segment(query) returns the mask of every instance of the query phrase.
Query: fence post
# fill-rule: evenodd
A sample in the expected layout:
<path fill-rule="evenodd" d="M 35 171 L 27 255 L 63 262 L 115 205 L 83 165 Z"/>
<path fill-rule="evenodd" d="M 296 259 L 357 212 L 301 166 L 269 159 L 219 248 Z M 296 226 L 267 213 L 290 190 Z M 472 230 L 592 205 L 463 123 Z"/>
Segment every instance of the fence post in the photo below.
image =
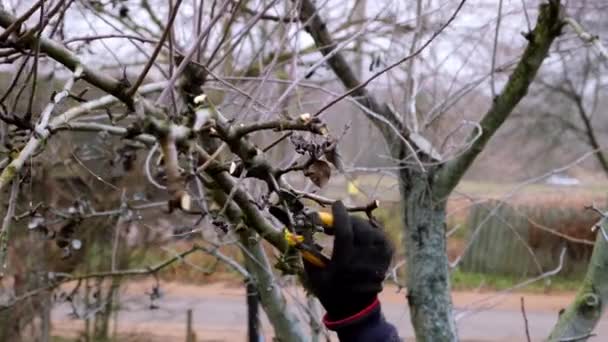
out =
<path fill-rule="evenodd" d="M 187 325 L 186 338 L 186 342 L 196 342 L 195 339 L 195 337 L 192 326 L 192 309 L 188 309 L 187 312 Z"/>

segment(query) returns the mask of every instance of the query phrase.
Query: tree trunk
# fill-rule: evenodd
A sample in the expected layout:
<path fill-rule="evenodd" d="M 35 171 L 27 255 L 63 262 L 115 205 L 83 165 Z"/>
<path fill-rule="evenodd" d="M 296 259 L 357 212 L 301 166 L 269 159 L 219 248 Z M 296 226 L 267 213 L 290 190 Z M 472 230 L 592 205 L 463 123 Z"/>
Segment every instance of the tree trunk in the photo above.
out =
<path fill-rule="evenodd" d="M 595 245 L 585 278 L 574 300 L 559 316 L 558 321 L 549 337 L 549 341 L 586 341 L 601 318 L 604 310 L 604 305 L 608 300 L 608 242 L 604 236 L 604 232 L 608 232 L 608 221 L 605 217 L 598 225 L 602 231 L 597 234 Z"/>
<path fill-rule="evenodd" d="M 405 226 L 403 242 L 406 252 L 407 264 L 408 298 L 412 321 L 418 341 L 458 341 L 451 303 L 445 229 L 445 201 L 490 139 L 524 96 L 547 55 L 552 42 L 561 33 L 563 12 L 559 0 L 551 0 L 540 6 L 537 22 L 533 31 L 526 34 L 528 45 L 503 90 L 494 100 L 491 107 L 480 122 L 481 132 L 475 131 L 471 133 L 471 147 L 458 157 L 442 162 L 438 168 L 428 165 L 427 174 L 415 167 L 402 168 L 399 175 L 401 202 L 405 207 L 403 218 Z M 384 137 L 396 160 L 403 160 L 415 152 L 424 161 L 435 158 L 428 151 L 422 151 L 412 139 L 404 143 L 410 133 L 403 124 L 403 120 L 385 103 L 380 103 L 365 87 L 366 83 L 361 83 L 344 55 L 340 52 L 332 51 L 338 47 L 312 0 L 301 0 L 300 20 L 306 23 L 306 29 L 323 55 L 328 58 L 329 65 L 348 91 L 360 104 L 378 115 L 369 117 Z M 457 15 L 464 2 L 460 5 L 447 24 Z M 410 150 L 415 147 L 416 152 Z"/>
<path fill-rule="evenodd" d="M 407 298 L 409 306 L 411 319 L 418 341 L 458 341 L 450 293 L 448 257 L 447 259 L 445 222 L 446 216 L 445 201 L 437 202 L 433 198 L 427 177 L 420 174 L 412 177 L 411 171 L 403 170 L 400 174 L 400 189 L 402 201 L 404 206 L 403 215 L 404 226 L 403 243 L 405 249 L 407 265 L 406 274 Z"/>
<path fill-rule="evenodd" d="M 94 327 L 95 328 L 94 335 L 94 341 L 111 341 L 110 324 L 110 320 L 114 312 L 121 284 L 121 279 L 118 277 L 112 277 L 111 282 L 104 297 L 104 284 L 103 279 L 98 285 L 98 300 L 97 305 L 103 306 L 104 308 L 95 314 Z"/>

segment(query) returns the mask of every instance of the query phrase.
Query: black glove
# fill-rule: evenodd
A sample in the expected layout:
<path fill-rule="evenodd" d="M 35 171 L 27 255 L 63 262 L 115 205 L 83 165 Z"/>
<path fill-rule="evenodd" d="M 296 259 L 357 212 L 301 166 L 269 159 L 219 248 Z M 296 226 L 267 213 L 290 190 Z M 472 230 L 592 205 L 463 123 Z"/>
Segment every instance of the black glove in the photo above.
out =
<path fill-rule="evenodd" d="M 378 306 L 377 295 L 382 289 L 382 283 L 392 258 L 393 248 L 380 228 L 372 226 L 368 220 L 349 215 L 342 202 L 338 201 L 332 205 L 333 221 L 333 230 L 335 234 L 334 246 L 331 260 L 323 269 L 304 261 L 307 284 L 312 293 L 317 296 L 327 312 L 326 320 L 335 322 L 356 316 L 362 316 L 367 312 Z"/>

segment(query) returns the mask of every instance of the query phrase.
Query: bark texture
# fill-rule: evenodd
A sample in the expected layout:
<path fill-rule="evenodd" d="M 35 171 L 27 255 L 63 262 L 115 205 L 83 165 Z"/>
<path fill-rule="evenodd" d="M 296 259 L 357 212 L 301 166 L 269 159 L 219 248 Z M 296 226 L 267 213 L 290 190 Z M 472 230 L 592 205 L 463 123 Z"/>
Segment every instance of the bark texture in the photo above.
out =
<path fill-rule="evenodd" d="M 423 175 L 417 175 L 412 183 L 412 175 L 406 171 L 400 173 L 400 189 L 404 205 L 404 226 L 403 243 L 405 247 L 407 266 L 406 271 L 407 296 L 411 319 L 418 341 L 454 341 L 458 340 L 450 292 L 448 260 L 446 251 L 445 220 L 445 202 L 435 202 L 428 186 L 428 182 Z"/>
<path fill-rule="evenodd" d="M 553 0 L 541 5 L 536 25 L 532 32 L 528 32 L 525 36 L 528 41 L 528 45 L 514 70 L 511 74 L 506 85 L 500 93 L 494 100 L 492 105 L 481 121 L 481 135 L 475 140 L 476 132 L 471 133 L 471 140 L 474 140 L 470 148 L 459 157 L 444 165 L 438 175 L 438 183 L 434 193 L 440 197 L 447 197 L 455 187 L 476 158 L 483 150 L 491 138 L 508 117 L 527 92 L 543 62 L 547 57 L 552 43 L 561 33 L 563 25 L 563 9 L 559 0 Z"/>
<path fill-rule="evenodd" d="M 260 237 L 251 229 L 243 227 L 238 228 L 239 237 L 244 249 L 243 254 L 245 262 L 245 266 L 251 278 L 247 280 L 253 282 L 259 295 L 261 305 L 274 329 L 275 334 L 275 338 L 282 342 L 291 342 L 310 341 L 311 338 L 305 333 L 304 324 L 298 318 L 293 309 L 296 306 L 289 306 L 280 288 L 277 283 L 270 263 L 262 246 Z M 236 202 L 231 202 L 226 208 L 226 213 L 233 224 L 239 224 L 243 218 L 247 220 L 247 212 L 241 210 L 243 206 L 239 207 Z M 223 205 L 227 199 L 226 193 L 230 193 L 230 191 L 221 191 L 215 190 L 212 195 L 219 203 Z M 255 221 L 255 218 L 249 217 L 249 220 Z"/>
<path fill-rule="evenodd" d="M 559 315 L 559 318 L 549 337 L 548 341 L 585 341 L 590 337 L 593 330 L 601 318 L 605 308 L 605 304 L 608 300 L 608 242 L 604 234 L 608 234 L 608 219 L 604 218 L 598 224 L 599 229 L 604 231 L 597 234 L 596 240 L 593 252 L 586 275 L 573 302 Z"/>
<path fill-rule="evenodd" d="M 256 233 L 249 229 L 243 229 L 240 234 L 241 242 L 246 247 L 245 260 L 245 266 L 252 276 L 256 286 L 260 299 L 261 304 L 273 327 L 278 341 L 285 342 L 290 342 L 309 341 L 310 337 L 304 332 L 304 325 L 298 318 L 292 308 L 288 304 L 280 288 L 276 282 L 275 276 L 272 271 L 272 266 L 269 261 Z"/>
<path fill-rule="evenodd" d="M 560 33 L 562 25 L 560 0 L 552 0 L 541 6 L 536 26 L 526 37 L 529 43 L 521 59 L 503 90 L 496 98 L 480 123 L 482 133 L 469 150 L 456 159 L 439 166 L 430 166 L 425 170 L 414 167 L 401 170 L 399 175 L 404 225 L 404 243 L 408 261 L 408 297 L 412 320 L 418 341 L 457 341 L 457 334 L 452 313 L 445 233 L 445 200 L 493 135 L 524 96 L 546 56 L 553 41 Z M 313 0 L 300 0 L 300 18 L 338 78 L 365 109 L 390 146 L 394 148 L 393 155 L 400 160 L 411 156 L 413 142 L 402 120 L 384 103 L 379 102 L 363 85 L 340 50 L 322 19 Z M 247 255 L 246 261 L 251 273 L 257 284 L 265 311 L 274 325 L 277 336 L 282 341 L 302 341 L 307 339 L 296 316 L 290 311 L 279 289 L 275 286 L 272 272 L 256 233 L 245 230 L 241 237 Z M 238 217 L 281 250 L 285 251 L 287 247 L 281 233 L 273 228 L 260 212 L 247 192 L 237 188 L 234 196 Z M 19 42 L 24 49 L 39 42 L 41 51 L 73 71 L 83 63 L 69 50 L 52 40 L 31 35 Z M 124 84 L 89 66 L 82 64 L 84 72 L 83 79 L 116 97 L 129 106 L 133 106 L 134 100 L 128 93 Z M 235 186 L 233 179 L 222 170 L 210 176 L 225 193 L 230 193 Z M 229 143 L 231 149 L 247 162 L 246 143 L 233 140 Z M 0 6 L 0 26 L 6 28 L 17 20 Z M 424 161 L 433 160 L 423 151 L 416 151 L 417 159 Z M 589 306 L 590 295 L 576 301 Z M 592 283 L 591 289 L 596 293 L 598 283 Z M 601 313 L 601 292 L 598 298 Z"/>

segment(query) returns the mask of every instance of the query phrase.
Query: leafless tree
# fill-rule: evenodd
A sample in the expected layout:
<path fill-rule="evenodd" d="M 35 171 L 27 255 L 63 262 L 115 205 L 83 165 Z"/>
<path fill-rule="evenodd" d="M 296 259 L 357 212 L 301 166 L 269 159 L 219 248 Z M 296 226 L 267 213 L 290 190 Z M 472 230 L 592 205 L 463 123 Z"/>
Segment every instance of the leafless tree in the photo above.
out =
<path fill-rule="evenodd" d="M 39 0 L 0 7 L 0 61 L 12 67 L 12 77 L 1 98 L 3 123 L 0 137 L 7 149 L 1 161 L 0 190 L 10 194 L 0 237 L 0 265 L 10 265 L 16 218 L 29 221 L 33 229 L 53 230 L 49 222 L 77 223 L 69 233 L 52 236 L 65 252 L 73 252 L 82 248 L 78 230 L 92 217 L 110 217 L 115 220 L 110 241 L 113 251 L 109 268 L 90 273 L 65 272 L 9 300 L 7 308 L 66 282 L 153 274 L 195 252 L 206 252 L 233 268 L 256 285 L 265 311 L 282 341 L 307 341 L 307 333 L 278 286 L 280 275 L 272 270 L 262 240 L 274 246 L 283 275 L 301 273 L 300 260 L 286 241 L 283 229 L 268 213 L 269 205 L 287 205 L 291 195 L 322 206 L 331 203 L 336 193 L 323 196 L 310 189 L 327 185 L 333 172 L 344 178 L 358 169 L 356 151 L 342 147 L 362 138 L 349 136 L 346 126 L 361 114 L 376 128 L 358 134 L 369 134 L 369 150 L 383 151 L 387 158 L 367 158 L 377 163 L 375 170 L 388 171 L 398 178 L 403 217 L 403 244 L 406 252 L 407 298 L 417 339 L 432 341 L 458 340 L 450 296 L 449 265 L 446 250 L 446 201 L 465 173 L 527 92 L 555 40 L 562 33 L 566 9 L 556 0 L 514 12 L 501 2 L 473 9 L 465 0 L 447 4 L 427 0 L 405 5 L 400 2 L 277 0 L 255 1 L 143 1 L 137 4 L 114 1 Z M 121 239 L 131 225 L 161 216 L 185 218 L 203 241 L 150 269 L 124 269 L 118 264 Z M 87 187 L 115 196 L 114 207 L 95 209 L 90 198 L 73 198 L 73 204 L 46 202 L 37 207 L 27 187 L 35 182 L 35 170 L 44 168 L 54 151 L 61 159 L 69 155 L 88 176 Z M 102 172 L 104 167 L 82 163 L 83 148 L 94 144 L 69 143 L 75 138 L 106 143 L 106 151 L 98 158 L 124 167 L 122 177 Z M 488 84 L 492 98 L 480 115 L 458 116 L 456 108 L 462 107 L 471 90 Z M 524 25 L 521 51 L 502 43 L 503 17 L 515 13 Z M 477 29 L 455 25 L 463 15 L 476 10 L 499 14 Z M 471 53 L 489 27 L 495 28 L 489 58 L 470 60 Z M 220 252 L 220 246 L 237 245 L 245 255 L 244 267 Z M 63 79 L 50 95 L 40 85 L 47 80 Z M 441 68 L 450 57 L 464 65 L 448 73 Z M 514 57 L 509 63 L 500 63 L 496 55 L 503 49 Z M 352 204 L 351 210 L 369 210 L 370 205 Z M 37 106 L 42 94 L 46 94 L 46 105 Z M 470 73 L 482 64 L 483 72 Z M 372 143 L 375 135 L 385 143 Z M 137 196 L 142 189 L 151 196 Z"/>

